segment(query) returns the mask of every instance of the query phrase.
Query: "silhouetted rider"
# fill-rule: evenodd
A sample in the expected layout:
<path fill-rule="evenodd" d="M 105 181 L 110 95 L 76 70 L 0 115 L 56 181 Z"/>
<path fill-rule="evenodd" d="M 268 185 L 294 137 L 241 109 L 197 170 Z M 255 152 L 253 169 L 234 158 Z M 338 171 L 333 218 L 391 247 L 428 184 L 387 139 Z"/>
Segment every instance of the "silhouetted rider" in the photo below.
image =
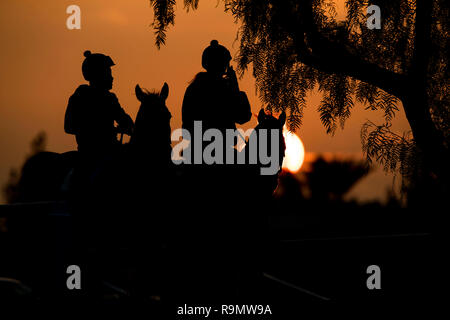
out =
<path fill-rule="evenodd" d="M 205 292 L 209 293 L 207 299 L 220 300 L 216 294 L 225 296 L 229 298 L 236 289 L 234 282 L 238 277 L 233 266 L 240 264 L 234 259 L 237 257 L 234 242 L 236 238 L 236 226 L 240 225 L 236 217 L 240 213 L 237 209 L 236 197 L 240 198 L 241 191 L 235 187 L 239 184 L 239 176 L 232 166 L 219 164 L 215 165 L 186 166 L 185 184 L 182 188 L 184 198 L 182 202 L 192 204 L 189 211 L 189 219 L 183 218 L 183 226 L 189 231 L 188 236 L 183 237 L 183 244 L 186 248 L 195 247 L 197 251 L 201 252 L 202 260 L 192 259 L 192 263 L 186 269 L 188 275 L 178 280 L 183 288 L 192 288 L 188 295 L 199 299 L 205 299 Z M 182 109 L 182 127 L 190 132 L 191 140 L 191 161 L 196 158 L 194 152 L 205 149 L 207 142 L 200 148 L 192 145 L 199 138 L 194 138 L 194 121 L 202 121 L 202 132 L 211 129 L 218 129 L 225 135 L 227 129 L 236 129 L 236 123 L 243 124 L 249 121 L 252 115 L 249 102 L 245 93 L 240 91 L 235 73 L 230 65 L 231 57 L 230 52 L 215 39 L 203 52 L 202 61 L 202 66 L 207 71 L 198 73 L 187 89 L 184 97 Z M 237 143 L 232 140 L 227 144 L 223 135 L 223 157 Z M 233 258 L 223 255 L 223 252 L 233 252 Z"/>
<path fill-rule="evenodd" d="M 133 121 L 129 115 L 122 109 L 115 94 L 109 91 L 112 87 L 113 80 L 111 68 L 115 64 L 110 57 L 99 53 L 91 53 L 89 50 L 84 52 L 85 59 L 82 65 L 82 72 L 84 77 L 89 83 L 89 85 L 85 84 L 79 86 L 69 100 L 65 115 L 65 119 L 64 128 L 66 133 L 75 135 L 78 146 L 78 150 L 83 153 L 96 154 L 110 153 L 118 143 L 117 138 L 117 130 L 114 125 L 115 120 L 117 122 L 121 131 L 130 135 L 134 127 Z"/>
<path fill-rule="evenodd" d="M 183 128 L 189 130 L 192 136 L 193 132 L 194 121 L 202 121 L 202 127 L 204 131 L 210 128 L 215 128 L 225 132 L 225 129 L 236 129 L 235 123 L 243 124 L 249 121 L 252 115 L 250 105 L 247 96 L 244 92 L 240 91 L 236 75 L 232 67 L 230 66 L 231 56 L 230 52 L 216 40 L 212 40 L 210 44 L 204 51 L 202 57 L 202 66 L 208 71 L 198 73 L 187 89 L 184 97 L 182 109 L 182 116 Z"/>

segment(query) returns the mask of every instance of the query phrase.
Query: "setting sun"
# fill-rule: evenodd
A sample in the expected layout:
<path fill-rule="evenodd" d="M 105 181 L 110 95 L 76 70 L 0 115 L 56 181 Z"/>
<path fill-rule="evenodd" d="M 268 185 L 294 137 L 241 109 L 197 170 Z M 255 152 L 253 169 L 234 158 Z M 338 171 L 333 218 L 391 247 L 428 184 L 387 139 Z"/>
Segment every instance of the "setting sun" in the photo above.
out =
<path fill-rule="evenodd" d="M 286 169 L 292 173 L 295 173 L 299 171 L 304 161 L 305 153 L 305 149 L 303 144 L 301 140 L 295 133 L 289 132 L 285 126 L 283 129 L 283 135 L 285 139 L 286 145 L 285 159 L 284 159 L 282 167 Z"/>

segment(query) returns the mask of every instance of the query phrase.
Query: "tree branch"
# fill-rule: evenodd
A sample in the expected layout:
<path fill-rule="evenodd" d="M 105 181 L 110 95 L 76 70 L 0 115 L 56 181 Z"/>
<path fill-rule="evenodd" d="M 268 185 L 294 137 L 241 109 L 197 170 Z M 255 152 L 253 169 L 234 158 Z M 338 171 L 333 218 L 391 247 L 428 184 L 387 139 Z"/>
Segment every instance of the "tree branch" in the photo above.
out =
<path fill-rule="evenodd" d="M 360 57 L 349 52 L 343 45 L 339 45 L 331 41 L 320 33 L 319 29 L 314 20 L 312 5 L 312 0 L 301 0 L 302 9 L 305 13 L 299 22 L 303 24 L 302 29 L 305 31 L 306 37 L 302 34 L 292 33 L 297 37 L 294 39 L 298 52 L 298 57 L 301 62 L 311 66 L 323 72 L 344 74 L 373 85 L 401 99 L 406 95 L 406 76 L 384 69 L 373 63 L 366 61 Z"/>

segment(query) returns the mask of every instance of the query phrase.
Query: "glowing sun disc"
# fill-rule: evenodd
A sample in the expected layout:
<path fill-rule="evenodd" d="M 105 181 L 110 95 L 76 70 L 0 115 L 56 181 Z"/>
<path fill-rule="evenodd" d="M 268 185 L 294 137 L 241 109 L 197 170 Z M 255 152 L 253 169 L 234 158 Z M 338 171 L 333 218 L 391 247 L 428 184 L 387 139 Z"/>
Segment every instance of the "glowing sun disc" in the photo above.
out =
<path fill-rule="evenodd" d="M 285 139 L 286 147 L 285 156 L 282 167 L 286 169 L 292 173 L 295 173 L 299 171 L 304 161 L 305 153 L 305 149 L 303 144 L 300 138 L 294 133 L 288 131 L 285 126 L 283 130 L 283 135 Z"/>

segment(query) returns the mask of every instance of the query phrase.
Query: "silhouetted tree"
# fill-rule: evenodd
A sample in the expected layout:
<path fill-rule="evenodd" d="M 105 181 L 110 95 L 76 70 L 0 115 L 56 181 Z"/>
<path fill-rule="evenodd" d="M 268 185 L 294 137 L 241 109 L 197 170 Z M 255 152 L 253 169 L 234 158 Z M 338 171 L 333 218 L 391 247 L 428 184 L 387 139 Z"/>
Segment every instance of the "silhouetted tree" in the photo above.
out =
<path fill-rule="evenodd" d="M 17 201 L 19 190 L 19 186 L 20 176 L 19 172 L 17 168 L 11 168 L 9 173 L 8 180 L 5 184 L 2 189 L 3 195 L 6 202 L 7 203 L 13 203 Z"/>
<path fill-rule="evenodd" d="M 241 75 L 251 63 L 259 96 L 270 108 L 289 111 L 288 124 L 292 130 L 300 126 L 307 92 L 317 87 L 324 94 L 318 110 L 322 121 L 328 133 L 333 134 L 339 125 L 343 127 L 356 101 L 364 103 L 370 110 L 380 110 L 384 112 L 385 123 L 377 125 L 370 122 L 364 125 L 362 132 L 363 148 L 369 160 L 375 159 L 388 168 L 406 173 L 418 163 L 417 158 L 423 155 L 425 167 L 442 181 L 447 181 L 449 160 L 448 143 L 450 134 L 449 125 L 448 55 L 449 51 L 449 9 L 442 0 L 378 0 L 375 4 L 381 8 L 381 29 L 368 30 L 366 10 L 371 1 L 363 0 L 345 0 L 346 16 L 343 21 L 337 21 L 334 0 L 223 0 L 226 11 L 231 13 L 241 24 L 239 32 L 240 48 L 237 59 Z M 156 43 L 158 47 L 165 42 L 165 32 L 169 26 L 174 24 L 174 10 L 175 0 L 150 0 L 155 12 L 153 25 L 156 31 Z M 400 100 L 412 130 L 412 135 L 399 136 L 389 130 Z M 184 4 L 187 9 L 196 9 L 199 1 L 185 0 Z"/>
<path fill-rule="evenodd" d="M 8 180 L 5 184 L 2 189 L 4 197 L 7 203 L 12 203 L 16 202 L 19 196 L 19 191 L 20 173 L 17 168 L 11 168 L 10 171 Z M 45 132 L 41 131 L 31 140 L 30 146 L 31 152 L 27 156 L 25 162 L 33 156 L 40 152 L 45 151 L 47 142 L 47 136 Z"/>
<path fill-rule="evenodd" d="M 275 194 L 276 198 L 283 201 L 288 207 L 293 204 L 296 204 L 303 208 L 307 208 L 311 206 L 315 208 L 320 207 L 327 207 L 339 204 L 349 204 L 343 197 L 372 170 L 365 161 L 350 159 L 340 159 L 336 158 L 330 159 L 326 159 L 319 155 L 313 162 L 298 175 L 293 174 L 285 171 L 280 175 L 279 180 L 278 188 Z"/>
<path fill-rule="evenodd" d="M 353 160 L 342 160 L 334 159 L 327 161 L 324 158 L 320 157 L 312 163 L 312 167 L 310 171 L 305 173 L 307 179 L 307 183 L 310 191 L 311 198 L 319 201 L 326 200 L 342 201 L 344 195 L 349 192 L 352 187 L 359 181 L 369 173 L 370 169 L 364 162 Z"/>

